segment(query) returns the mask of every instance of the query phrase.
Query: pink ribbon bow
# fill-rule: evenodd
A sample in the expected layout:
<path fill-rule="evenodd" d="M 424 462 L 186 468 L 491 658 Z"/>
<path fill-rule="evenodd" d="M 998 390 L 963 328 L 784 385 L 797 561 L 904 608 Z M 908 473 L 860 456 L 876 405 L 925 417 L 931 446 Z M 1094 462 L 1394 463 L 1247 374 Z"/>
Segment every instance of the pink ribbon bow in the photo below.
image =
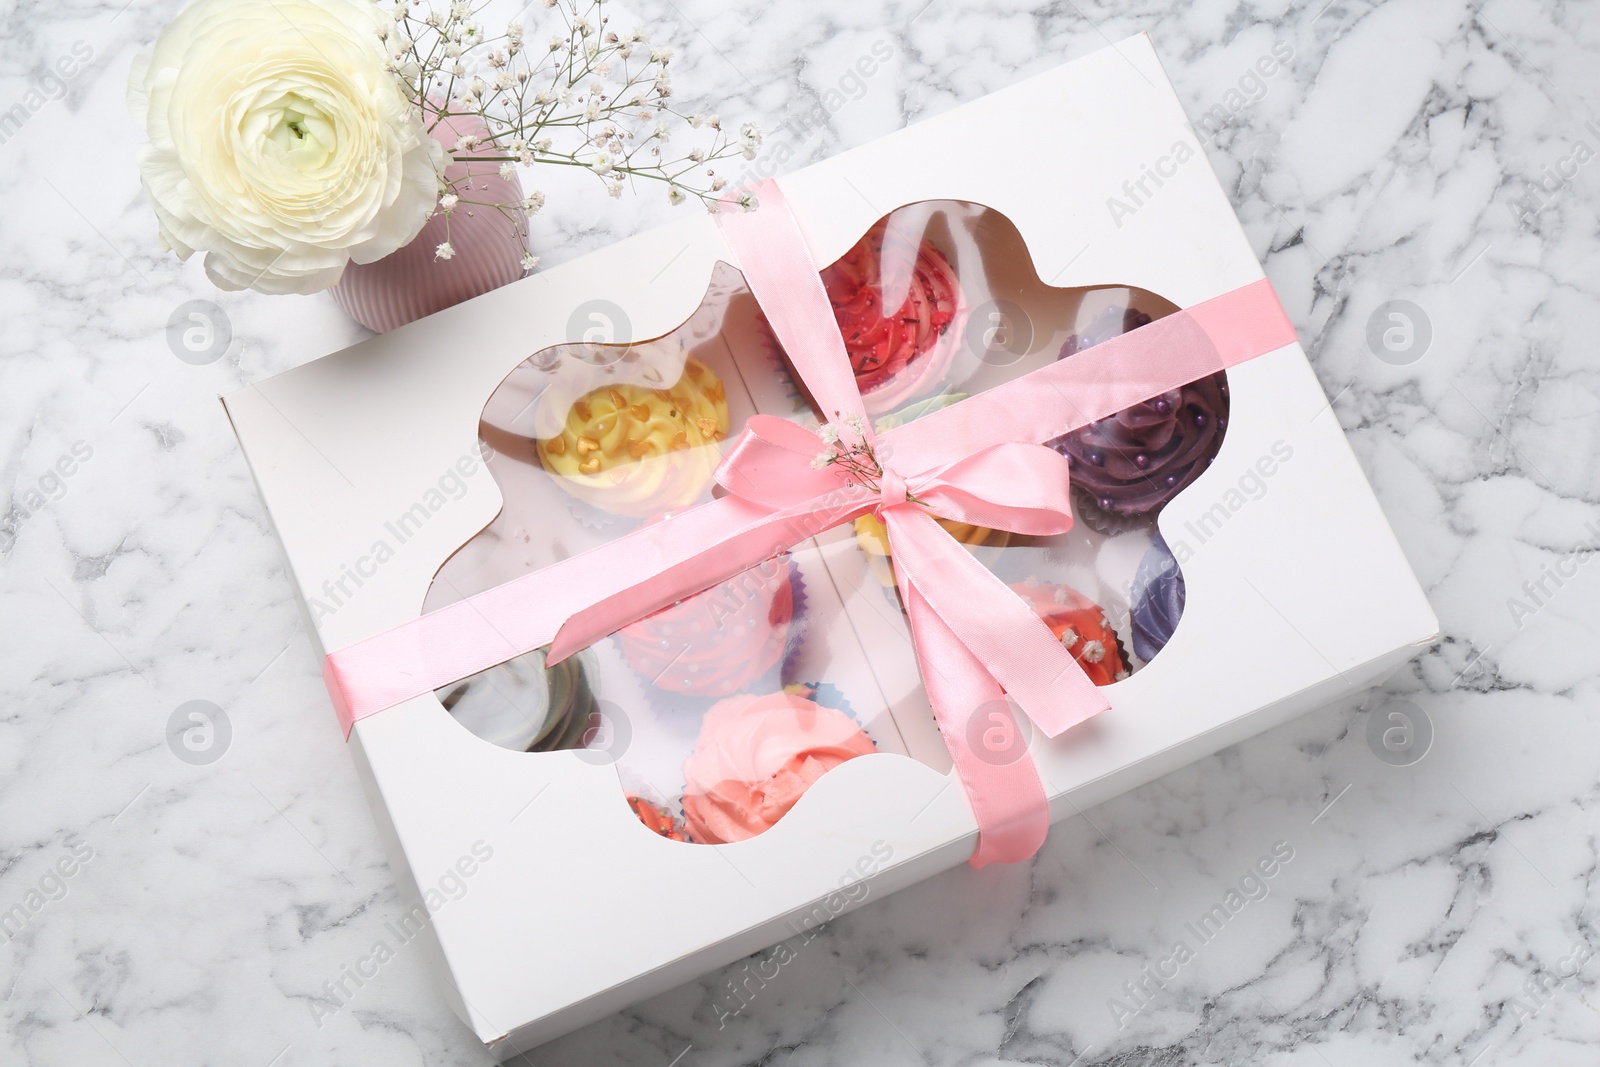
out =
<path fill-rule="evenodd" d="M 1064 646 L 1033 610 L 933 519 L 934 514 L 964 524 L 1047 537 L 1067 532 L 1072 526 L 1068 461 L 1056 451 L 1038 444 L 1004 441 L 967 456 L 942 457 L 932 468 L 901 473 L 895 465 L 891 431 L 882 446 L 874 446 L 869 422 L 857 420 L 867 458 L 876 468 L 876 499 L 871 499 L 872 478 L 853 477 L 838 462 L 813 470 L 819 437 L 784 419 L 757 415 L 721 465 L 716 480 L 730 492 L 780 512 L 803 528 L 815 514 L 828 515 L 828 502 L 855 489 L 884 523 L 924 682 L 940 728 L 984 831 L 973 864 L 1026 858 L 1043 842 L 1049 821 L 1045 795 L 1032 761 L 1016 744 L 1006 694 L 1051 738 L 1109 706 Z M 998 714 L 1004 745 L 973 746 Z"/>
<path fill-rule="evenodd" d="M 840 430 L 840 447 L 858 462 L 812 464 L 825 444 L 815 433 L 780 418 L 754 415 L 714 475 L 726 495 L 330 654 L 323 675 L 347 733 L 354 721 L 546 645 L 553 663 L 684 597 L 701 592 L 833 526 L 875 511 L 885 524 L 925 690 L 980 830 L 972 865 L 1028 858 L 1043 841 L 1048 825 L 1047 795 L 1025 745 L 983 746 L 986 733 L 1014 731 L 1007 696 L 1050 738 L 1110 706 L 1038 615 L 936 522 L 933 515 L 977 526 L 1048 537 L 1071 529 L 1068 462 L 1042 443 L 1193 380 L 1296 342 L 1294 331 L 1266 280 L 1251 283 L 877 436 L 870 426 L 830 304 L 800 228 L 775 182 L 759 186 L 760 209 L 718 216 L 747 283 L 812 396 Z"/>

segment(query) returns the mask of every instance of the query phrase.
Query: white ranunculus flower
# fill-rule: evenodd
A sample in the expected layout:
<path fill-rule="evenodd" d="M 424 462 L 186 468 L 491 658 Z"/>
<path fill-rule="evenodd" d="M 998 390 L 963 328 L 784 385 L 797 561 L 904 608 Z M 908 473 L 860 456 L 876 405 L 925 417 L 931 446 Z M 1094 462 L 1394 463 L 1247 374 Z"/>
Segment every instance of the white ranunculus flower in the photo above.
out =
<path fill-rule="evenodd" d="M 182 258 L 204 250 L 207 274 L 220 288 L 308 294 L 337 283 L 347 262 L 370 263 L 405 245 L 417 234 L 435 204 L 445 155 L 411 110 L 401 81 L 385 67 L 390 56 L 381 35 L 393 31 L 392 19 L 369 0 L 195 0 L 134 61 L 128 89 L 129 108 L 150 139 L 137 151 L 142 180 L 159 222 L 162 242 Z"/>

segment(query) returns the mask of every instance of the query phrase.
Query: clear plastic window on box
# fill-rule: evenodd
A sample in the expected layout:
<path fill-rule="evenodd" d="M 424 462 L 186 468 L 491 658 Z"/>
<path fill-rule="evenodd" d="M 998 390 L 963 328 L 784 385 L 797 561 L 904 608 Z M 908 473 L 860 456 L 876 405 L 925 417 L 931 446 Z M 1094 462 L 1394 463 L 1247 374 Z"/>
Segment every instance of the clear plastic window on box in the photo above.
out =
<path fill-rule="evenodd" d="M 437 691 L 460 725 L 488 741 L 529 755 L 574 748 L 615 767 L 621 787 L 646 825 L 674 841 L 719 843 L 752 837 L 777 821 L 817 778 L 841 762 L 881 750 L 912 756 L 942 771 L 950 766 L 919 679 L 883 526 L 867 514 L 646 618 L 553 667 L 538 650 Z M 490 396 L 479 427 L 504 508 L 440 568 L 424 605 L 433 611 L 712 499 L 722 451 L 756 412 L 818 427 L 817 414 L 737 270 L 719 263 L 702 303 L 682 325 L 664 336 L 630 344 L 572 343 L 533 352 Z M 1037 276 L 1022 237 L 1004 215 L 971 202 L 933 201 L 904 206 L 882 219 L 822 275 L 871 419 L 883 431 L 1061 359 L 1177 310 L 1158 295 L 1126 287 L 1056 288 Z M 946 529 L 1033 607 L 1096 684 L 1113 685 L 1154 661 L 1181 620 L 1184 600 L 1182 573 L 1156 532 L 1156 515 L 1212 461 L 1227 426 L 1228 385 L 1221 373 L 1176 389 L 1050 443 L 1072 463 L 1075 526 L 1063 536 L 1033 537 L 945 522 Z"/>

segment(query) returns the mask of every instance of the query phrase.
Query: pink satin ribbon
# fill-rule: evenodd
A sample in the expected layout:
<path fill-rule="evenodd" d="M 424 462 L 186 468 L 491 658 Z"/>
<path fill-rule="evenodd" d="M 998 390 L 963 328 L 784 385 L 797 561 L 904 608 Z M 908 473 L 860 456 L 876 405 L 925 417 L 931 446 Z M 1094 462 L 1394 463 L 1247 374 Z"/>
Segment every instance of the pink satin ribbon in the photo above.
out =
<path fill-rule="evenodd" d="M 816 434 L 784 419 L 752 416 L 715 473 L 727 495 L 332 653 L 325 660 L 324 677 L 347 737 L 355 721 L 549 644 L 553 663 L 666 606 L 724 581 L 836 525 L 876 511 L 886 529 L 927 695 L 981 830 L 972 865 L 1026 859 L 1042 844 L 1048 825 L 1047 795 L 1026 749 L 998 754 L 973 745 L 1010 698 L 1050 738 L 1108 708 L 1108 702 L 1034 611 L 933 520 L 934 515 L 973 525 L 1047 537 L 1072 527 L 1067 460 L 1041 443 L 1184 384 L 1296 342 L 1294 330 L 1265 279 L 1242 287 L 876 436 L 869 425 L 837 324 L 803 233 L 775 182 L 758 187 L 759 209 L 718 216 L 747 283 L 811 394 L 836 423 L 858 425 L 881 470 L 876 492 L 852 482 L 838 465 L 812 468 L 822 443 Z"/>

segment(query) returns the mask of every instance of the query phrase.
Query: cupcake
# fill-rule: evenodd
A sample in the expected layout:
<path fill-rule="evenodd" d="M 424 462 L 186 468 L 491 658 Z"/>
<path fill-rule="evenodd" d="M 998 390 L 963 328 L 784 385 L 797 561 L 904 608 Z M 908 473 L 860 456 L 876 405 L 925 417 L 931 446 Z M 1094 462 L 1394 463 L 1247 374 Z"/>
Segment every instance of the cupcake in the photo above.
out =
<path fill-rule="evenodd" d="M 681 823 L 675 819 L 664 809 L 641 797 L 628 795 L 627 801 L 634 813 L 645 826 L 653 832 L 670 840 L 684 842 L 688 840 Z"/>
<path fill-rule="evenodd" d="M 582 747 L 583 735 L 597 706 L 589 678 L 597 669 L 592 653 L 586 651 L 547 668 L 544 650 L 536 650 L 436 691 L 445 709 L 474 735 L 501 747 L 518 751 L 550 751 Z"/>
<path fill-rule="evenodd" d="M 1156 396 L 1050 442 L 1071 464 L 1078 516 L 1092 528 L 1107 534 L 1119 533 L 1147 519 L 1197 478 L 1214 460 L 1226 428 L 1229 405 L 1226 375 L 1220 372 Z M 1149 316 L 1130 308 L 1111 307 L 1063 345 L 1059 358 L 1067 358 L 1096 344 L 1151 322 Z"/>
<path fill-rule="evenodd" d="M 625 657 L 632 668 L 662 690 L 694 696 L 721 697 L 740 691 L 777 665 L 786 649 L 795 606 L 793 570 L 787 556 L 777 556 L 725 582 L 685 599 L 621 630 L 617 636 Z"/>
<path fill-rule="evenodd" d="M 1070 336 L 1061 349 L 1058 358 L 1063 358 L 1149 324 L 1153 321 L 1150 315 L 1132 307 L 1110 306 L 1105 309 L 1080 332 Z"/>
<path fill-rule="evenodd" d="M 954 338 L 949 335 L 958 311 L 960 292 L 952 266 L 930 242 L 921 240 L 914 254 L 905 239 L 891 232 L 886 218 L 873 226 L 844 256 L 821 272 L 868 414 L 888 411 L 940 383 L 953 358 Z"/>
<path fill-rule="evenodd" d="M 1074 657 L 1094 685 L 1105 685 L 1128 677 L 1126 655 L 1115 632 L 1100 606 L 1069 587 L 1029 580 L 1009 586 L 1027 602 Z"/>
<path fill-rule="evenodd" d="M 831 683 L 819 682 L 793 682 L 785 685 L 782 691 L 788 695 L 797 696 L 841 711 L 851 718 L 855 718 L 855 713 L 843 692 Z"/>
<path fill-rule="evenodd" d="M 569 403 L 558 423 L 535 441 L 538 460 L 560 486 L 575 497 L 615 514 L 643 519 L 692 504 L 706 493 L 721 457 L 720 442 L 728 435 L 729 419 L 724 384 L 702 361 L 687 355 L 680 376 L 669 386 L 658 388 L 622 381 L 592 389 Z M 560 403 L 548 393 L 541 404 Z"/>
<path fill-rule="evenodd" d="M 1171 638 L 1184 610 L 1186 594 L 1183 574 L 1175 558 L 1159 532 L 1137 566 L 1132 585 L 1131 629 L 1133 650 L 1140 659 L 1149 662 L 1162 650 Z"/>
<path fill-rule="evenodd" d="M 780 693 L 762 696 L 739 695 L 714 704 L 705 715 L 696 746 L 683 768 L 686 782 L 683 804 L 686 827 L 692 840 L 704 843 L 726 843 L 752 838 L 777 822 L 819 777 L 846 760 L 877 751 L 873 741 L 843 712 L 795 695 Z"/>
<path fill-rule="evenodd" d="M 873 513 L 855 519 L 855 531 L 858 545 L 867 556 L 869 564 L 883 585 L 892 587 L 895 583 L 887 531 L 882 522 Z M 1013 536 L 1009 531 L 995 530 L 936 517 L 936 522 L 962 543 L 969 546 L 1003 547 L 1011 542 Z"/>

